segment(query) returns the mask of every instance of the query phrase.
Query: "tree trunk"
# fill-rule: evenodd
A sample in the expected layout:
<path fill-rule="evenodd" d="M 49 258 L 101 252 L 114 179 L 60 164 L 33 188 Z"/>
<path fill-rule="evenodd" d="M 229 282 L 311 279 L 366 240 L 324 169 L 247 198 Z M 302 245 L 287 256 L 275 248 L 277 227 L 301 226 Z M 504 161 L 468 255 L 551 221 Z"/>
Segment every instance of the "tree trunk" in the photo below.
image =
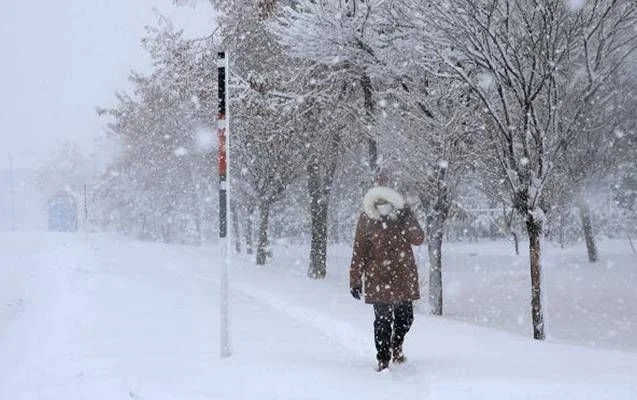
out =
<path fill-rule="evenodd" d="M 310 199 L 311 233 L 310 266 L 309 264 L 308 277 L 315 279 L 323 279 L 326 275 L 327 232 L 327 222 L 328 200 L 323 194 L 324 190 L 320 174 L 320 168 L 318 162 L 313 162 L 308 167 L 309 177 L 308 184 Z"/>
<path fill-rule="evenodd" d="M 529 240 L 530 260 L 530 267 L 532 290 L 531 304 L 532 308 L 533 335 L 536 340 L 545 340 L 544 322 L 541 298 L 542 267 L 541 264 L 541 243 L 542 223 L 529 215 L 526 223 Z"/>
<path fill-rule="evenodd" d="M 448 208 L 439 208 L 446 203 L 446 193 L 444 198 L 438 198 L 438 205 L 434 209 L 427 217 L 426 223 L 427 241 L 430 269 L 429 270 L 429 302 L 432 315 L 443 315 L 443 292 L 442 269 L 442 244 L 444 235 L 444 225 L 448 212 Z"/>
<path fill-rule="evenodd" d="M 370 162 L 370 168 L 372 172 L 375 176 L 379 171 L 378 162 L 378 154 L 377 145 L 376 141 L 372 139 L 368 139 L 368 143 Z"/>
<path fill-rule="evenodd" d="M 451 206 L 450 192 L 446 180 L 446 176 L 448 171 L 447 167 L 440 167 L 437 176 L 437 185 L 433 205 L 430 212 L 427 216 L 426 223 L 426 229 L 428 241 L 428 250 L 430 263 L 429 280 L 429 299 L 431 311 L 433 315 L 443 315 L 443 309 L 442 264 L 442 245 L 445 227 L 445 223 L 448 217 Z M 426 210 L 427 205 L 431 197 L 431 193 L 425 193 L 421 195 L 421 201 Z"/>
<path fill-rule="evenodd" d="M 260 219 L 259 223 L 258 242 L 257 248 L 256 261 L 257 265 L 265 265 L 268 255 L 269 251 L 268 230 L 268 226 L 270 207 L 270 203 L 267 201 L 262 201 L 259 206 Z"/>
<path fill-rule="evenodd" d="M 583 200 L 579 205 L 580 212 L 583 231 L 585 239 L 589 261 L 593 263 L 598 261 L 598 254 L 596 246 L 592 223 L 591 218 L 590 207 Z"/>
<path fill-rule="evenodd" d="M 519 255 L 519 239 L 517 233 L 514 231 L 511 232 L 513 238 L 515 250 L 516 255 Z"/>
<path fill-rule="evenodd" d="M 516 255 L 519 255 L 519 238 L 517 233 L 514 228 L 514 222 L 515 210 L 511 210 L 508 215 L 505 207 L 503 213 L 505 221 L 505 226 L 507 230 L 511 235 L 513 240 L 515 252 Z"/>
<path fill-rule="evenodd" d="M 200 192 L 198 189 L 197 180 L 195 174 L 191 168 L 187 171 L 189 171 L 192 188 L 190 197 L 191 201 L 191 209 L 196 211 L 193 212 L 193 217 L 195 225 L 195 231 L 196 237 L 192 240 L 196 245 L 201 245 L 205 242 L 204 238 L 203 229 L 204 224 L 203 219 L 202 201 Z"/>
<path fill-rule="evenodd" d="M 253 230 L 254 208 L 252 205 L 247 212 L 247 216 L 245 224 L 245 229 L 244 234 L 246 246 L 246 253 L 250 255 L 253 254 L 253 234 L 254 236 Z"/>
<path fill-rule="evenodd" d="M 564 212 L 563 209 L 560 215 L 559 238 L 560 248 L 564 250 L 565 244 L 565 228 L 564 228 L 566 224 L 565 219 Z"/>
<path fill-rule="evenodd" d="M 172 239 L 171 230 L 171 223 L 166 223 L 164 226 L 164 242 L 167 243 L 171 243 Z"/>
<path fill-rule="evenodd" d="M 369 76 L 365 74 L 361 78 L 361 85 L 363 90 L 364 100 L 364 104 L 366 115 L 370 123 L 374 116 L 373 89 L 371 80 Z M 376 141 L 370 138 L 368 140 L 369 166 L 374 176 L 378 171 L 378 150 Z"/>
<path fill-rule="evenodd" d="M 312 236 L 311 240 L 310 263 L 308 271 L 308 276 L 313 279 L 321 279 L 325 277 L 327 269 L 326 265 L 328 234 L 328 210 L 330 194 L 338 160 L 339 148 L 341 139 L 339 134 L 332 134 L 329 155 L 329 160 L 324 159 L 320 160 L 315 159 L 308 167 L 308 174 L 309 176 L 308 185 L 310 197 L 311 231 Z M 329 161 L 325 169 L 323 177 L 321 174 L 320 162 L 324 162 Z"/>
<path fill-rule="evenodd" d="M 340 227 L 339 220 L 340 216 L 336 213 L 331 214 L 334 218 L 327 218 L 332 222 L 328 224 L 328 243 L 341 244 L 340 233 Z"/>
<path fill-rule="evenodd" d="M 443 298 L 442 275 L 442 245 L 443 237 L 442 232 L 438 232 L 429 238 L 427 245 L 428 245 L 428 249 L 430 265 L 429 276 L 429 301 L 432 315 L 442 315 L 443 311 Z"/>
<path fill-rule="evenodd" d="M 142 214 L 142 218 L 141 235 L 142 236 L 141 239 L 146 241 L 149 235 L 147 235 L 146 216 L 145 214 Z"/>
<path fill-rule="evenodd" d="M 637 254 L 637 251 L 634 244 L 631 235 L 630 237 L 630 233 L 628 233 L 627 236 L 627 238 L 631 247 L 633 254 Z"/>
<path fill-rule="evenodd" d="M 327 238 L 327 222 L 328 200 L 320 198 L 317 199 L 313 198 L 311 208 L 312 235 L 310 257 L 310 264 L 308 272 L 308 276 L 313 279 L 323 279 L 326 275 Z"/>
<path fill-rule="evenodd" d="M 241 253 L 241 239 L 239 225 L 239 218 L 237 208 L 233 201 L 231 204 L 232 229 L 232 235 L 235 245 L 235 249 L 236 253 Z"/>

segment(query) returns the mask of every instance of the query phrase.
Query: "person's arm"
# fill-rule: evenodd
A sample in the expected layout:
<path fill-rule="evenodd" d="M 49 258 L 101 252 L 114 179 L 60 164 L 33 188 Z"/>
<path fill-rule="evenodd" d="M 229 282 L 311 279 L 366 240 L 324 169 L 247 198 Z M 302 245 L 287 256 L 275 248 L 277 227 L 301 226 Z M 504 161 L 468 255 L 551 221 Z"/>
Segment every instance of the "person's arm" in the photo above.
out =
<path fill-rule="evenodd" d="M 355 290 L 360 292 L 362 289 L 362 279 L 369 257 L 369 241 L 367 238 L 367 222 L 366 217 L 363 213 L 359 219 L 356 230 L 353 248 L 353 253 L 350 268 L 350 289 L 353 295 Z"/>
<path fill-rule="evenodd" d="M 403 212 L 404 224 L 405 229 L 404 230 L 406 237 L 410 244 L 416 246 L 420 245 L 424 242 L 425 236 L 424 232 L 414 214 L 407 205 L 402 211 Z"/>

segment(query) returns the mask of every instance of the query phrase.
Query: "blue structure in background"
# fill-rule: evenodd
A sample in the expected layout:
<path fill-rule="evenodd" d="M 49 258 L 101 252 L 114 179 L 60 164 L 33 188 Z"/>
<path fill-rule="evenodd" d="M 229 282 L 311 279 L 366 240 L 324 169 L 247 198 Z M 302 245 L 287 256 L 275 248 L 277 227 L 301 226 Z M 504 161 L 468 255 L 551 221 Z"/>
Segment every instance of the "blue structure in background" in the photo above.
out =
<path fill-rule="evenodd" d="M 73 232 L 77 231 L 78 227 L 78 208 L 76 199 L 69 193 L 65 191 L 60 191 L 48 200 L 48 225 L 50 231 Z"/>

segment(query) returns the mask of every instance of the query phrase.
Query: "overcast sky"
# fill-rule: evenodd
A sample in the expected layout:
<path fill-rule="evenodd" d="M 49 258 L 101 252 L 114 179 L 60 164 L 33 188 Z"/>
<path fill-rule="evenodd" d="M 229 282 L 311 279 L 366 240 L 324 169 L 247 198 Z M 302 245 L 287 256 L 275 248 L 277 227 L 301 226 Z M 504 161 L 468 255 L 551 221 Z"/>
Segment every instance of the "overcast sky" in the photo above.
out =
<path fill-rule="evenodd" d="M 0 120 L 0 169 L 4 169 L 9 152 L 13 154 L 14 162 L 18 167 L 36 167 L 54 152 L 59 143 L 65 141 L 77 142 L 87 154 L 95 150 L 95 142 L 103 133 L 105 123 L 95 115 L 95 106 L 108 106 L 114 103 L 113 91 L 128 88 L 127 75 L 131 69 L 146 71 L 150 70 L 150 61 L 138 42 L 144 36 L 144 26 L 156 23 L 157 11 L 172 18 L 176 26 L 184 27 L 187 36 L 195 36 L 212 31 L 214 24 L 214 14 L 209 4 L 203 2 L 197 7 L 174 7 L 171 0 L 20 0 L 3 2 L 0 8 Z"/>

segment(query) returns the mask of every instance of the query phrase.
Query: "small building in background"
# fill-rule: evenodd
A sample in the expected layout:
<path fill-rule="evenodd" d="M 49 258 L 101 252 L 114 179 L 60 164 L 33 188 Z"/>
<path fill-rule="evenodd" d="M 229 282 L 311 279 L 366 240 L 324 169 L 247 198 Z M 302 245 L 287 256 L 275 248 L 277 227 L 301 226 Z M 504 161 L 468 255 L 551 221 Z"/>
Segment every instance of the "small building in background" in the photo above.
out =
<path fill-rule="evenodd" d="M 74 232 L 78 230 L 78 203 L 75 197 L 69 192 L 64 190 L 60 190 L 56 194 L 49 198 L 48 205 L 48 227 L 50 231 L 70 232 Z"/>

